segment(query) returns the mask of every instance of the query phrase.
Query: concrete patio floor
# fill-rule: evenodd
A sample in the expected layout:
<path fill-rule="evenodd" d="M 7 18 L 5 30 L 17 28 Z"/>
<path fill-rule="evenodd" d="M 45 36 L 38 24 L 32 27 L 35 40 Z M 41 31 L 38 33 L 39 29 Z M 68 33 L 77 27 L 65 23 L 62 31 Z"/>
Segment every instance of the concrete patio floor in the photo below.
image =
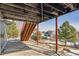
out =
<path fill-rule="evenodd" d="M 8 40 L 7 44 L 3 53 L 2 56 L 76 56 L 74 55 L 79 56 L 79 51 L 79 50 L 73 50 L 71 50 L 75 52 L 76 51 L 76 53 L 72 53 L 65 51 L 65 54 L 61 52 L 57 53 L 59 54 L 55 53 L 55 50 L 54 52 L 55 48 L 55 45 L 53 49 L 54 49 L 54 50 L 50 50 L 48 46 L 45 44 L 41 44 L 37 45 L 34 41 L 30 40 L 27 42 L 22 42 L 19 40 Z M 77 52 L 78 54 L 76 54 Z"/>
<path fill-rule="evenodd" d="M 4 51 L 2 55 L 7 56 L 25 56 L 38 55 L 42 55 L 40 56 L 44 55 L 44 54 L 37 52 L 33 50 L 31 50 L 33 49 L 29 47 L 20 41 L 18 40 L 9 40 L 7 43 L 7 44 Z"/>

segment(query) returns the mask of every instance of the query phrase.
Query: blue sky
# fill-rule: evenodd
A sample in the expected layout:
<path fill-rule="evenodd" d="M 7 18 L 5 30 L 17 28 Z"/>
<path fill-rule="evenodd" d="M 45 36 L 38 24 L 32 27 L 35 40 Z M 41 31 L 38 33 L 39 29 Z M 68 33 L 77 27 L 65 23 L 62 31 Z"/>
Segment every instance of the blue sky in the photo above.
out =
<path fill-rule="evenodd" d="M 63 22 L 67 20 L 68 22 L 69 20 L 69 23 L 77 29 L 78 32 L 79 30 L 79 10 L 72 12 L 59 17 L 58 18 L 58 22 L 59 26 L 62 25 Z M 55 31 L 55 17 L 54 19 L 50 19 L 50 20 L 39 24 L 39 30 L 42 31 L 46 31 L 51 30 Z"/>

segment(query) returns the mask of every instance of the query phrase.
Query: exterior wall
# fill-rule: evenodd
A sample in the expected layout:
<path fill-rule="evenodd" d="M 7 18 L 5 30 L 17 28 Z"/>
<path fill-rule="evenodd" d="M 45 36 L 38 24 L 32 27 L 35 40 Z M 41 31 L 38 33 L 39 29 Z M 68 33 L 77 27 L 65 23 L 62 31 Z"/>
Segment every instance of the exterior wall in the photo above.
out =
<path fill-rule="evenodd" d="M 0 55 L 1 53 L 1 21 L 0 23 Z"/>
<path fill-rule="evenodd" d="M 1 52 L 4 48 L 7 41 L 6 40 L 6 28 L 5 30 L 6 26 L 5 23 L 2 21 L 0 21 L 0 55 L 1 53 Z"/>

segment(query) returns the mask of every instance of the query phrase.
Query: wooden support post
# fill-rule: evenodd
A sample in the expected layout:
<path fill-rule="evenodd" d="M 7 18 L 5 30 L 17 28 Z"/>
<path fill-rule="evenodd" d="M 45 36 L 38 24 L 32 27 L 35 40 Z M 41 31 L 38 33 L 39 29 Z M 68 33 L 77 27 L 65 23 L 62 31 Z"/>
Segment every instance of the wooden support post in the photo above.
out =
<path fill-rule="evenodd" d="M 37 42 L 37 46 L 39 43 L 39 25 L 37 23 L 37 41 L 36 39 Z"/>
<path fill-rule="evenodd" d="M 58 50 L 58 16 L 56 16 L 56 54 Z"/>

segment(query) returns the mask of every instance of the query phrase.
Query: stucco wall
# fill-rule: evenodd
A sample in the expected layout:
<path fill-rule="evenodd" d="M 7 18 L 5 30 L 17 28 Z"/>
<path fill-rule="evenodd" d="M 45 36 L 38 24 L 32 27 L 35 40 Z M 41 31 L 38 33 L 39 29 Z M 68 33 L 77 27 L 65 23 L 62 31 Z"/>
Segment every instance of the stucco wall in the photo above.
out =
<path fill-rule="evenodd" d="M 6 36 L 5 23 L 1 21 L 0 22 L 0 55 L 1 53 L 1 52 L 4 48 L 6 41 Z"/>

